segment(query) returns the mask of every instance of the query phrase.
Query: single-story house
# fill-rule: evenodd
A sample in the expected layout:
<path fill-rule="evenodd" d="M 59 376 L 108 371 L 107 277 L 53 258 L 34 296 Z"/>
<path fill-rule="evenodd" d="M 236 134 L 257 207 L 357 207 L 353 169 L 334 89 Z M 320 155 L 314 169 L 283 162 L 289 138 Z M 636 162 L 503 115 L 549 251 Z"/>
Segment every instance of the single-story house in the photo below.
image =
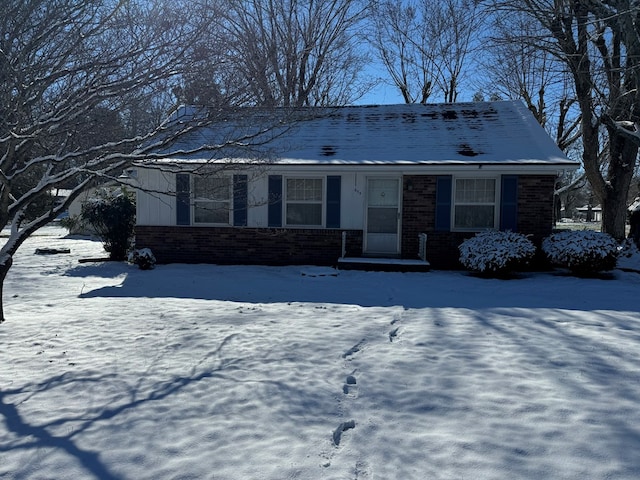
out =
<path fill-rule="evenodd" d="M 140 162 L 136 168 L 137 205 L 136 248 L 151 248 L 159 263 L 278 264 L 336 265 L 340 259 L 426 259 L 435 268 L 458 267 L 458 244 L 475 233 L 489 228 L 523 232 L 538 241 L 552 232 L 555 179 L 565 171 L 580 166 L 561 152 L 521 101 L 476 103 L 391 105 L 296 109 L 296 122 L 272 129 L 262 128 L 285 110 L 253 116 L 249 109 L 193 133 L 174 147 L 182 152 L 163 159 Z M 226 146 L 213 153 L 190 154 L 203 143 Z"/>
<path fill-rule="evenodd" d="M 589 204 L 576 208 L 580 220 L 583 220 L 589 222 L 602 222 L 602 209 L 600 205 L 596 205 L 594 206 Z"/>

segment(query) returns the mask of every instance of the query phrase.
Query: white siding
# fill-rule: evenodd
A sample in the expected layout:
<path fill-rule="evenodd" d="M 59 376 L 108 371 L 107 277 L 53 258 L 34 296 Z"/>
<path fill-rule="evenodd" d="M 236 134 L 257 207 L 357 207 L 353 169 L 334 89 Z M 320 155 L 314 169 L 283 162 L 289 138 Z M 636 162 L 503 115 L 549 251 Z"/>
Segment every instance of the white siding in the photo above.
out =
<path fill-rule="evenodd" d="M 137 192 L 137 224 L 142 225 L 176 225 L 175 174 L 153 169 L 137 168 L 137 180 L 140 188 Z M 366 175 L 350 172 L 341 174 L 341 229 L 362 229 L 364 221 L 364 207 L 366 183 Z M 268 228 L 268 173 L 287 176 L 287 172 L 272 171 L 249 173 L 248 198 L 248 211 L 247 226 L 255 228 Z M 313 171 L 314 176 L 336 175 L 335 171 Z M 304 176 L 303 172 L 297 171 L 291 175 Z"/>
<path fill-rule="evenodd" d="M 137 175 L 138 184 L 141 189 L 137 190 L 137 224 L 142 225 L 175 225 L 176 221 L 175 178 L 174 174 L 153 169 L 137 168 Z M 165 194 L 160 192 L 169 192 Z"/>
<path fill-rule="evenodd" d="M 347 173 L 342 175 L 341 186 L 341 229 L 362 229 L 364 221 L 364 204 L 366 184 L 366 176 L 354 173 Z"/>
<path fill-rule="evenodd" d="M 253 175 L 249 174 L 248 195 L 248 217 L 247 221 L 248 227 L 261 228 L 268 228 L 268 175 L 263 173 Z"/>

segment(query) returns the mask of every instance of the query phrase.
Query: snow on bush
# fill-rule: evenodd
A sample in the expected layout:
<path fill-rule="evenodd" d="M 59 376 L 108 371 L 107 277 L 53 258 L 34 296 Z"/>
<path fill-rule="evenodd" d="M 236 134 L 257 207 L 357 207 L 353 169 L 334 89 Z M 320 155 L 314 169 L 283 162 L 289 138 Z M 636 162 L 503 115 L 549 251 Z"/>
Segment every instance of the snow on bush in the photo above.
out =
<path fill-rule="evenodd" d="M 542 249 L 552 263 L 567 268 L 575 274 L 593 274 L 598 272 L 610 270 L 616 267 L 618 248 L 616 241 L 608 234 L 600 232 L 584 230 L 585 231 L 567 231 L 553 234 L 543 240 Z"/>
<path fill-rule="evenodd" d="M 640 249 L 631 238 L 627 238 L 622 242 L 618 248 L 618 259 L 625 258 L 631 258 L 640 256 Z"/>
<path fill-rule="evenodd" d="M 156 259 L 152 252 L 149 248 L 141 248 L 133 251 L 129 253 L 128 258 L 129 263 L 133 263 L 143 270 L 153 269 L 156 263 Z"/>
<path fill-rule="evenodd" d="M 494 231 L 486 231 L 477 234 L 473 237 L 464 241 L 459 247 L 460 255 L 460 261 L 465 268 L 476 272 L 488 274 L 501 274 L 506 273 L 528 263 L 535 256 L 536 249 L 532 242 L 524 235 L 512 232 Z"/>

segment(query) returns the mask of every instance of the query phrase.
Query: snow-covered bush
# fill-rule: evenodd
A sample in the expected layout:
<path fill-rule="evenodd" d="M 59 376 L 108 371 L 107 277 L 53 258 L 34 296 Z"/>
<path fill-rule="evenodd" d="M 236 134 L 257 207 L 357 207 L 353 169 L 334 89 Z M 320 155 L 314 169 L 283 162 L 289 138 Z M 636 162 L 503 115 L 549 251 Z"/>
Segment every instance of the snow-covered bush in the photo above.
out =
<path fill-rule="evenodd" d="M 459 247 L 460 255 L 460 261 L 465 268 L 480 273 L 494 275 L 501 275 L 515 270 L 527 264 L 535 256 L 536 249 L 533 243 L 524 235 L 518 233 L 491 230 L 479 233 L 473 237 L 464 241 Z"/>
<path fill-rule="evenodd" d="M 608 234 L 600 232 L 584 230 L 585 231 L 566 231 L 554 234 L 544 239 L 542 245 L 542 249 L 552 264 L 567 268 L 572 272 L 579 275 L 587 275 L 609 270 L 616 267 L 618 248 L 616 241 Z"/>
<path fill-rule="evenodd" d="M 149 248 L 143 248 L 141 249 L 134 250 L 128 254 L 128 261 L 133 264 L 138 265 L 139 268 L 143 270 L 153 269 L 156 263 L 156 259 L 152 252 Z"/>

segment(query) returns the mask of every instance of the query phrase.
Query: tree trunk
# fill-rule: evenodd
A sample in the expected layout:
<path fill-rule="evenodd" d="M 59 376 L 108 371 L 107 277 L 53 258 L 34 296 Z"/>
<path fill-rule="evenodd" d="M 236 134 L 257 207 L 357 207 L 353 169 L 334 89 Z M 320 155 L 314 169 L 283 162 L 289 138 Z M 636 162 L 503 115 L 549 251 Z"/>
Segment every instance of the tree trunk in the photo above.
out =
<path fill-rule="evenodd" d="M 610 157 L 607 177 L 609 181 L 604 183 L 604 187 L 599 194 L 602 205 L 602 230 L 619 241 L 626 239 L 627 197 L 633 175 L 639 146 L 632 140 L 620 133 L 609 127 L 610 146 L 609 151 Z"/>
<path fill-rule="evenodd" d="M 7 274 L 11 267 L 13 259 L 11 255 L 7 255 L 5 259 L 0 264 L 0 324 L 5 321 L 4 310 L 4 303 L 3 299 L 4 283 Z"/>
<path fill-rule="evenodd" d="M 621 192 L 610 189 L 607 196 L 602 203 L 602 230 L 612 236 L 618 241 L 622 241 L 626 236 L 625 228 L 626 226 L 626 210 L 627 204 L 626 199 L 626 195 L 622 195 Z"/>

